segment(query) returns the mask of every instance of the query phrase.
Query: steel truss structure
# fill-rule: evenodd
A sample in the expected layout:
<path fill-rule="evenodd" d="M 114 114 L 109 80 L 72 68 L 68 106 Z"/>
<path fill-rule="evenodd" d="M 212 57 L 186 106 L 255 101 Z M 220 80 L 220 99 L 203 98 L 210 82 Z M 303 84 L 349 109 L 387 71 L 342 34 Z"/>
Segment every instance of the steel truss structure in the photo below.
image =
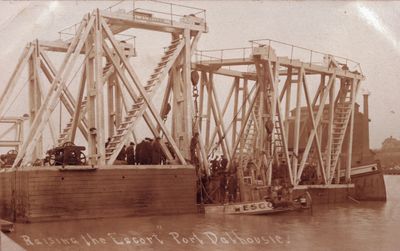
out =
<path fill-rule="evenodd" d="M 274 40 L 263 40 L 251 41 L 252 47 L 209 51 L 197 51 L 197 44 L 202 33 L 207 32 L 205 10 L 190 8 L 188 15 L 175 16 L 172 12 L 169 19 L 158 17 L 156 12 L 134 10 L 127 12 L 110 10 L 96 10 L 84 16 L 81 22 L 74 26 L 74 31 L 68 39 L 53 41 L 35 41 L 28 44 L 23 52 L 0 100 L 0 114 L 2 114 L 24 69 L 28 68 L 30 130 L 20 146 L 14 167 L 25 166 L 43 156 L 43 131 L 48 125 L 55 145 L 76 140 L 78 129 L 87 143 L 89 165 L 113 165 L 122 147 L 135 137 L 135 126 L 142 117 L 155 138 L 162 135 L 162 147 L 167 158 L 185 165 L 190 158 L 189 147 L 193 132 L 200 132 L 198 155 L 201 169 L 209 174 L 209 158 L 216 152 L 222 152 L 229 161 L 228 168 L 237 171 L 243 187 L 246 179 L 250 184 L 271 185 L 274 169 L 286 172 L 289 182 L 294 185 L 300 184 L 304 168 L 311 167 L 317 170 L 321 184 L 329 185 L 334 181 L 339 182 L 340 165 L 346 168 L 346 181 L 350 183 L 350 176 L 355 100 L 363 77 L 359 64 L 350 60 L 306 50 L 309 60 L 295 59 L 293 52 L 300 47 L 289 45 L 290 57 L 280 57 L 274 47 Z M 171 34 L 171 40 L 148 80 L 144 82 L 139 77 L 129 59 L 135 56 L 136 50 L 131 42 L 117 39 L 117 35 L 129 29 L 140 29 Z M 58 137 L 50 118 L 60 101 L 70 116 L 69 122 Z M 76 85 L 79 91 L 74 96 L 66 85 L 75 67 L 81 63 L 82 68 Z M 156 90 L 164 83 L 165 87 L 161 108 L 157 109 L 152 99 Z M 61 65 L 57 68 L 48 55 L 48 51 L 59 53 L 63 59 Z M 164 111 L 168 109 L 170 99 L 172 103 L 171 129 L 167 128 Z M 249 174 L 244 175 L 250 165 L 254 167 Z M 106 137 L 111 137 L 111 142 L 105 147 Z M 229 52 L 238 52 L 239 56 L 229 56 Z M 221 99 L 221 89 L 228 90 Z M 50 85 L 45 94 L 44 82 Z M 232 83 L 226 89 L 227 81 Z M 197 74 L 200 80 L 197 84 Z"/>
<path fill-rule="evenodd" d="M 352 139 L 354 123 L 354 112 L 355 100 L 363 77 L 359 64 L 353 61 L 314 51 L 307 50 L 309 61 L 303 61 L 293 58 L 294 50 L 303 48 L 268 39 L 251 41 L 252 47 L 217 50 L 198 51 L 197 61 L 194 65 L 195 69 L 201 72 L 200 103 L 200 118 L 204 118 L 202 126 L 206 152 L 211 153 L 214 144 L 220 145 L 224 155 L 228 156 L 231 168 L 235 166 L 242 181 L 241 192 L 247 178 L 248 184 L 263 185 L 270 185 L 274 168 L 285 172 L 291 184 L 296 185 L 300 183 L 305 168 L 310 167 L 316 169 L 321 184 L 331 184 L 334 179 L 338 184 L 340 180 L 339 173 L 340 165 L 345 165 L 346 173 L 346 182 L 350 182 L 350 174 L 352 150 Z M 222 111 L 216 97 L 215 86 L 223 86 L 224 91 L 229 89 Z M 291 57 L 279 57 L 272 45 L 288 46 Z M 216 129 L 212 134 L 210 130 L 211 117 L 215 119 Z M 250 164 L 254 167 L 248 178 L 244 174 L 244 170 L 248 169 Z M 208 100 L 206 108 L 203 109 L 204 100 Z M 322 60 L 312 61 L 313 56 Z M 215 76 L 219 76 L 220 82 L 215 81 Z M 232 110 L 227 112 L 228 105 Z M 232 82 L 229 88 L 227 83 Z M 345 137 L 347 131 L 349 136 Z"/>
<path fill-rule="evenodd" d="M 69 114 L 70 120 L 57 139 L 53 139 L 55 145 L 61 145 L 68 141 L 75 141 L 78 129 L 87 141 L 89 165 L 112 165 L 123 146 L 132 139 L 133 129 L 142 116 L 155 137 L 163 136 L 162 147 L 168 159 L 173 160 L 172 153 L 166 146 L 168 142 L 179 163 L 184 164 L 190 158 L 188 149 L 192 135 L 191 118 L 191 89 L 185 83 L 190 83 L 191 69 L 191 58 L 201 34 L 208 31 L 205 20 L 196 16 L 205 16 L 204 10 L 183 6 L 189 11 L 188 15 L 176 15 L 171 12 L 170 18 L 159 18 L 154 13 L 135 10 L 127 12 L 115 11 L 111 8 L 104 10 L 96 10 L 84 16 L 81 22 L 73 26 L 74 30 L 68 39 L 53 41 L 42 41 L 36 40 L 27 45 L 0 99 L 0 113 L 3 113 L 18 80 L 26 67 L 29 81 L 29 111 L 30 125 L 29 132 L 21 145 L 13 167 L 28 165 L 43 157 L 43 132 L 47 124 L 52 133 L 56 134 L 50 118 L 60 100 Z M 135 55 L 135 49 L 130 41 L 117 39 L 120 34 L 129 29 L 142 29 L 171 34 L 171 41 L 149 79 L 145 83 L 139 78 L 129 59 Z M 172 130 L 168 130 L 160 113 L 152 102 L 153 95 L 168 76 L 168 82 L 166 100 L 173 94 L 174 102 L 172 110 L 174 125 Z M 67 82 L 71 77 L 73 69 L 81 63 L 80 78 L 78 82 L 78 94 L 74 96 L 67 86 Z M 47 52 L 58 52 L 63 58 L 61 65 L 56 68 Z M 50 85 L 47 94 L 43 85 L 47 81 Z M 111 142 L 105 147 L 106 135 L 111 138 Z M 47 80 L 40 79 L 43 74 Z M 168 4 L 172 8 L 176 5 Z M 124 94 L 129 94 L 127 99 Z"/>

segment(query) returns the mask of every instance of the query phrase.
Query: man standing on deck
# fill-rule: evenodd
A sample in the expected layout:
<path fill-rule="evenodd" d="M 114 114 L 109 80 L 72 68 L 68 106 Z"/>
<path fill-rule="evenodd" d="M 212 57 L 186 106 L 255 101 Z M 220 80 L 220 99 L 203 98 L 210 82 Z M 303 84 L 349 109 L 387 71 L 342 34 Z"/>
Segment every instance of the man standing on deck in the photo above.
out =
<path fill-rule="evenodd" d="M 145 164 L 143 162 L 143 147 L 145 143 L 145 140 L 142 140 L 136 147 L 136 153 L 135 151 L 136 161 L 137 165 Z"/>
<path fill-rule="evenodd" d="M 156 138 L 152 144 L 152 164 L 155 165 L 160 165 L 162 160 L 163 154 L 163 153 L 160 141 L 161 138 L 160 137 L 156 137 Z"/>
<path fill-rule="evenodd" d="M 219 175 L 219 185 L 220 203 L 224 204 L 223 203 L 225 202 L 226 188 L 227 179 L 226 178 L 226 173 L 224 172 L 220 172 Z"/>
<path fill-rule="evenodd" d="M 143 146 L 142 152 L 143 164 L 148 165 L 150 165 L 152 162 L 152 149 L 153 151 L 152 143 L 152 139 L 148 138 L 145 138 L 146 140 Z"/>
<path fill-rule="evenodd" d="M 124 145 L 117 157 L 117 160 L 124 161 L 126 160 L 126 146 Z"/>
<path fill-rule="evenodd" d="M 225 172 L 226 170 L 226 169 L 228 162 L 227 158 L 223 155 L 221 155 L 221 163 L 220 161 L 221 170 Z"/>
<path fill-rule="evenodd" d="M 218 159 L 218 155 L 216 155 L 214 159 L 211 160 L 211 166 L 212 174 L 214 175 L 218 174 L 220 167 L 219 169 L 220 164 Z"/>
<path fill-rule="evenodd" d="M 129 143 L 131 144 L 127 147 L 126 151 L 127 161 L 128 165 L 134 165 L 135 163 L 135 152 L 134 145 L 136 145 L 132 142 Z"/>
<path fill-rule="evenodd" d="M 192 138 L 191 141 L 190 146 L 190 150 L 191 160 L 192 164 L 197 164 L 198 162 L 198 158 L 196 154 L 197 150 L 197 148 L 199 141 L 199 134 L 197 131 Z"/>
<path fill-rule="evenodd" d="M 111 140 L 110 136 L 107 140 L 107 142 L 105 144 L 105 148 L 107 148 L 111 141 Z"/>
<path fill-rule="evenodd" d="M 237 178 L 236 174 L 232 174 L 229 179 L 228 182 L 228 186 L 229 202 L 236 202 L 237 194 Z"/>

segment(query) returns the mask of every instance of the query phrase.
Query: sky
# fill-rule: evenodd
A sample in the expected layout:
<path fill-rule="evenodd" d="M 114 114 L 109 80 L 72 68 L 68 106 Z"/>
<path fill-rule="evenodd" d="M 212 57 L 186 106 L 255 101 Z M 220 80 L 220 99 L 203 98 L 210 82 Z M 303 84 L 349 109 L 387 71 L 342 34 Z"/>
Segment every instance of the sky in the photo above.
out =
<path fill-rule="evenodd" d="M 324 52 L 342 56 L 360 62 L 366 80 L 362 84 L 362 88 L 357 101 L 362 101 L 361 93 L 370 92 L 370 140 L 372 148 L 379 148 L 384 139 L 390 136 L 400 138 L 400 69 L 400 2 L 357 1 L 182 1 L 173 2 L 206 9 L 209 32 L 202 36 L 198 45 L 198 49 L 210 49 L 246 47 L 251 39 L 269 38 Z M 72 24 L 79 22 L 84 14 L 96 8 L 104 9 L 116 2 L 98 1 L 62 1 L 50 2 L 44 1 L 24 2 L 2 1 L 0 5 L 0 82 L 0 92 L 3 90 L 10 75 L 25 44 L 35 39 L 52 40 L 58 39 L 57 31 Z M 166 37 L 158 37 L 148 32 L 136 32 L 138 50 L 141 55 L 136 65 L 151 65 L 158 61 L 153 57 L 155 49 L 165 45 Z M 23 113 L 18 106 L 10 105 L 10 113 Z M 140 74 L 144 79 L 152 68 L 143 66 L 144 70 Z M 17 98 L 14 104 L 20 102 L 24 99 Z M 131 1 L 124 6 L 134 5 Z M 155 41 L 152 45 L 148 41 Z"/>

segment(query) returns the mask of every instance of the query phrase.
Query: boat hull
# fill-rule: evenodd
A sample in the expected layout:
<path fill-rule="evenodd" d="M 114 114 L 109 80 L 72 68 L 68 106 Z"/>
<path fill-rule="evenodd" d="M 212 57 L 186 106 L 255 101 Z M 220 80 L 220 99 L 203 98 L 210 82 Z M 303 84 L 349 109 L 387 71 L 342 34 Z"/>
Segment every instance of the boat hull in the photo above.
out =
<path fill-rule="evenodd" d="M 304 199 L 304 204 L 296 203 L 291 203 L 291 205 L 287 204 L 282 206 L 274 206 L 271 202 L 263 200 L 259 201 L 249 202 L 233 203 L 221 205 L 205 205 L 205 214 L 226 214 L 235 215 L 239 214 L 244 215 L 263 215 L 274 214 L 292 211 L 296 211 L 304 209 L 309 209 L 311 202 Z"/>

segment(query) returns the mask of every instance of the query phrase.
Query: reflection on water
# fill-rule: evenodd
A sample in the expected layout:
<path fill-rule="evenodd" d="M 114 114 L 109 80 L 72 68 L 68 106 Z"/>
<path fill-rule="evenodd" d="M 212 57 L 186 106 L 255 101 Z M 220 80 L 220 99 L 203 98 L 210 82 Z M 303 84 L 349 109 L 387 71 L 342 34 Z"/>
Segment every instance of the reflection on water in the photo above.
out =
<path fill-rule="evenodd" d="M 9 236 L 29 250 L 230 250 L 363 250 L 400 250 L 400 239 L 398 233 L 400 222 L 400 176 L 386 176 L 385 180 L 387 185 L 388 199 L 387 203 L 379 202 L 363 202 L 359 205 L 352 202 L 345 204 L 325 205 L 314 207 L 312 214 L 306 211 L 270 216 L 222 216 L 198 215 L 164 216 L 74 221 L 53 223 L 17 224 L 17 230 Z"/>

